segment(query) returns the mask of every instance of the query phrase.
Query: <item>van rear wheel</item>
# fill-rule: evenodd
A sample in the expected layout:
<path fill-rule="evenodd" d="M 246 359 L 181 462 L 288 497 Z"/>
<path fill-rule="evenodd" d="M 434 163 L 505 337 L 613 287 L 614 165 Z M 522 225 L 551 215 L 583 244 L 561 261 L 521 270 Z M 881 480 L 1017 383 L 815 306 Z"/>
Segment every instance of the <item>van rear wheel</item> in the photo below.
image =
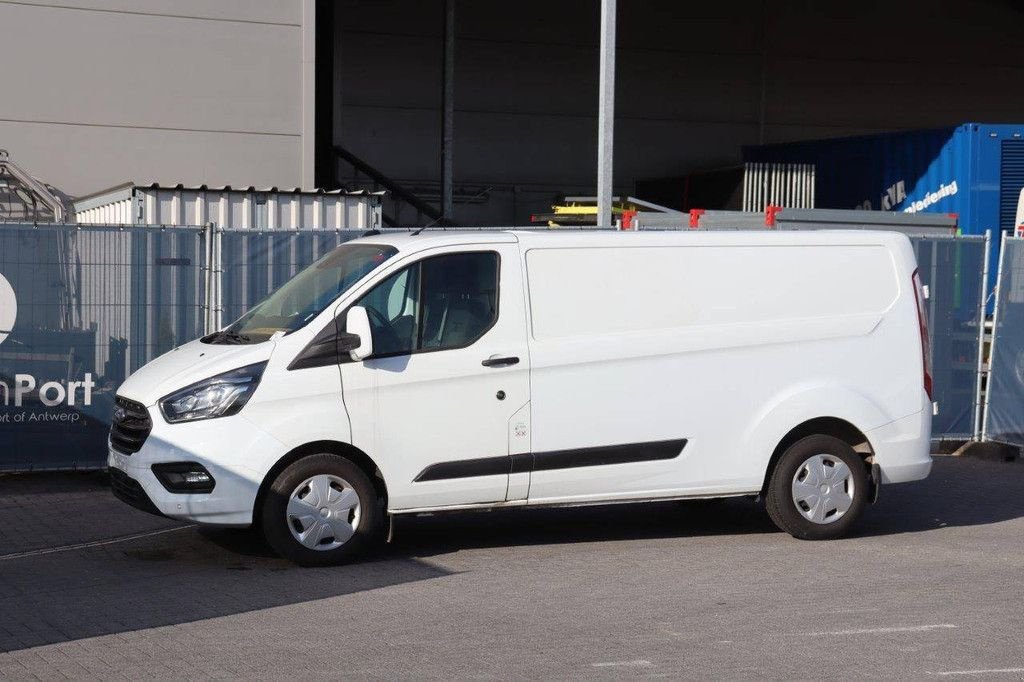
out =
<path fill-rule="evenodd" d="M 769 481 L 766 498 L 766 508 L 771 519 L 780 529 L 799 539 L 816 540 L 831 539 L 844 536 L 857 521 L 867 503 L 869 492 L 868 476 L 864 461 L 847 443 L 835 437 L 824 435 L 814 435 L 802 439 L 787 448 L 777 463 Z"/>
<path fill-rule="evenodd" d="M 303 566 L 324 566 L 345 563 L 358 556 L 370 541 L 378 535 L 382 524 L 383 512 L 373 484 L 362 470 L 350 460 L 331 454 L 318 454 L 305 457 L 286 467 L 272 483 L 262 507 L 262 525 L 267 542 L 281 556 Z"/>

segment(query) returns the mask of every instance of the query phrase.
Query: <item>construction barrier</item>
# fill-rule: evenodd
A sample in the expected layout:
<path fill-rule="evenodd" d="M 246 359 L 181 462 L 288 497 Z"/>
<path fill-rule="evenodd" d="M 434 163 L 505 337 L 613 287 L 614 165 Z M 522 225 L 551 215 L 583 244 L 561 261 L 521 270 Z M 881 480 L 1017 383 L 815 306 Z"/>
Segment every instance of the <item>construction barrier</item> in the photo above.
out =
<path fill-rule="evenodd" d="M 265 230 L 225 231 L 212 227 L 149 227 L 6 224 L 0 227 L 0 471 L 104 467 L 107 435 L 116 387 L 132 372 L 164 352 L 230 323 L 294 274 L 341 243 L 360 235 L 356 230 L 283 231 Z M 932 429 L 935 439 L 975 437 L 980 420 L 979 383 L 985 249 L 983 238 L 912 237 L 923 282 L 928 285 L 936 397 L 939 407 Z M 1024 433 L 1010 422 L 1024 392 L 1019 375 L 1001 376 L 1015 369 L 1019 350 L 1024 350 L 1024 279 L 1018 294 L 1010 285 L 1004 290 L 991 404 L 993 434 Z M 1008 262 L 1015 262 L 1019 242 L 1012 243 Z M 1008 267 L 1004 279 L 1017 271 Z"/>
<path fill-rule="evenodd" d="M 287 279 L 339 244 L 360 235 L 361 231 L 223 231 L 210 227 L 149 227 L 4 224 L 0 229 L 0 471 L 94 468 L 105 467 L 108 433 L 115 392 L 128 375 L 157 356 L 231 322 Z"/>
<path fill-rule="evenodd" d="M 990 354 L 990 369 L 986 397 L 985 417 L 982 432 L 982 439 L 1024 447 L 1024 238 L 1006 235 L 1000 251 L 993 318 L 992 344 Z"/>
<path fill-rule="evenodd" d="M 981 410 L 980 385 L 981 359 L 985 304 L 985 274 L 987 270 L 988 236 L 966 236 L 962 237 L 911 237 L 918 263 L 918 271 L 923 284 L 928 287 L 927 307 L 932 355 L 933 399 L 939 407 L 932 420 L 932 437 L 936 440 L 957 440 L 974 438 L 980 427 Z"/>
<path fill-rule="evenodd" d="M 107 435 L 115 391 L 128 374 L 155 357 L 202 334 L 204 230 L 186 228 L 142 229 L 101 226 L 78 229 L 72 225 L 0 225 L 0 436 L 0 470 L 93 468 L 104 465 Z"/>

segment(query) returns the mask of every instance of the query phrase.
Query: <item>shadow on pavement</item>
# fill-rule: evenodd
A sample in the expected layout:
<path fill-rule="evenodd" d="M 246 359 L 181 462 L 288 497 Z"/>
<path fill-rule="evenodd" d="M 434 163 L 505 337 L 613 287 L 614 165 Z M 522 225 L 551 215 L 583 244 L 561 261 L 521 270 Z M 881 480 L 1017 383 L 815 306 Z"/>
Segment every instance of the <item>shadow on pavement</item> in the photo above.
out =
<path fill-rule="evenodd" d="M 256 533 L 249 531 L 199 530 L 193 527 L 182 527 L 141 539 L 56 553 L 33 555 L 0 561 L 0 653 L 54 643 L 186 623 L 235 614 L 285 606 L 443 576 L 451 573 L 413 558 L 380 558 L 359 564 L 335 568 L 301 569 L 273 556 Z M 88 519 L 89 523 L 102 523 L 102 519 Z"/>
<path fill-rule="evenodd" d="M 396 527 L 396 541 L 388 550 L 398 556 L 427 556 L 463 549 L 504 546 L 763 533 L 779 533 L 760 504 L 748 498 L 723 499 L 552 509 L 522 509 L 400 518 Z M 855 538 L 925 531 L 950 526 L 984 525 L 1024 517 L 1024 467 L 1019 463 L 993 462 L 970 458 L 937 457 L 930 477 L 924 481 L 883 487 L 878 502 L 869 508 L 854 534 Z"/>
<path fill-rule="evenodd" d="M 274 556 L 255 531 L 202 530 L 178 526 L 123 506 L 91 481 L 80 491 L 63 478 L 51 493 L 35 478 L 23 486 L 5 479 L 0 497 L 0 537 L 18 538 L 21 526 L 47 527 L 48 510 L 60 499 L 81 509 L 70 526 L 62 522 L 47 537 L 54 547 L 83 541 L 110 527 L 118 530 L 107 538 L 126 532 L 159 533 L 129 541 L 4 559 L 0 553 L 0 652 L 121 632 L 135 631 L 278 607 L 450 575 L 448 571 L 421 559 L 466 549 L 709 536 L 778 533 L 760 506 L 747 499 L 619 505 L 565 509 L 528 509 L 399 518 L 395 541 L 360 564 L 328 569 L 300 569 Z M 879 503 L 870 508 L 857 533 L 862 542 L 876 536 L 933 530 L 947 526 L 987 525 L 1024 516 L 1024 465 L 967 459 L 938 458 L 928 481 L 884 488 Z"/>
<path fill-rule="evenodd" d="M 1024 463 L 986 460 L 969 457 L 937 457 L 928 480 L 882 487 L 879 501 L 870 508 L 855 532 L 859 536 L 870 536 L 917 532 L 949 527 L 981 526 L 1024 517 L 1024 495 L 1019 494 L 1024 488 Z"/>

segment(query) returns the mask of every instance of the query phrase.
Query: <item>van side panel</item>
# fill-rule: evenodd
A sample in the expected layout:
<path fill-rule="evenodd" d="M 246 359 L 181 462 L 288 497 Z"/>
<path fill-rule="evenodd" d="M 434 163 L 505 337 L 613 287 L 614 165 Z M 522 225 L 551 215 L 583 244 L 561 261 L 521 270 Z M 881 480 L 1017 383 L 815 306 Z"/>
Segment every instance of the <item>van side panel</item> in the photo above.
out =
<path fill-rule="evenodd" d="M 919 344 L 911 283 L 912 253 L 876 234 L 858 243 L 744 243 L 738 239 L 617 248 L 577 246 L 524 248 L 530 309 L 533 452 L 576 450 L 686 440 L 679 455 L 670 459 L 644 459 L 605 466 L 533 471 L 529 500 L 539 502 L 759 491 L 770 454 L 785 433 L 805 419 L 838 415 L 865 431 L 922 410 Z"/>
<path fill-rule="evenodd" d="M 725 330 L 728 325 L 775 323 L 788 320 L 831 319 L 852 315 L 881 314 L 895 301 L 899 291 L 891 256 L 883 246 L 706 246 L 534 249 L 526 253 L 532 309 L 532 334 L 537 341 L 702 327 Z"/>

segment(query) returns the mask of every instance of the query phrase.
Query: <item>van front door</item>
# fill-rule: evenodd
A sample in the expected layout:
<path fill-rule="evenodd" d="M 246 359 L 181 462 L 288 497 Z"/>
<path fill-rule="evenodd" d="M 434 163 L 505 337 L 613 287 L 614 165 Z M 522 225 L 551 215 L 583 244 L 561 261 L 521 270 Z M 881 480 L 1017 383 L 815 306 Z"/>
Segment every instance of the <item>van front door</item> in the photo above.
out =
<path fill-rule="evenodd" d="M 355 446 L 371 456 L 386 476 L 390 510 L 500 502 L 509 498 L 509 482 L 516 436 L 527 442 L 522 451 L 528 452 L 529 364 L 521 267 L 517 244 L 492 244 L 438 250 L 382 280 L 356 303 L 366 309 L 372 330 L 373 354 L 363 361 L 341 364 L 343 392 Z M 515 485 L 512 497 L 525 497 L 525 489 Z"/>

